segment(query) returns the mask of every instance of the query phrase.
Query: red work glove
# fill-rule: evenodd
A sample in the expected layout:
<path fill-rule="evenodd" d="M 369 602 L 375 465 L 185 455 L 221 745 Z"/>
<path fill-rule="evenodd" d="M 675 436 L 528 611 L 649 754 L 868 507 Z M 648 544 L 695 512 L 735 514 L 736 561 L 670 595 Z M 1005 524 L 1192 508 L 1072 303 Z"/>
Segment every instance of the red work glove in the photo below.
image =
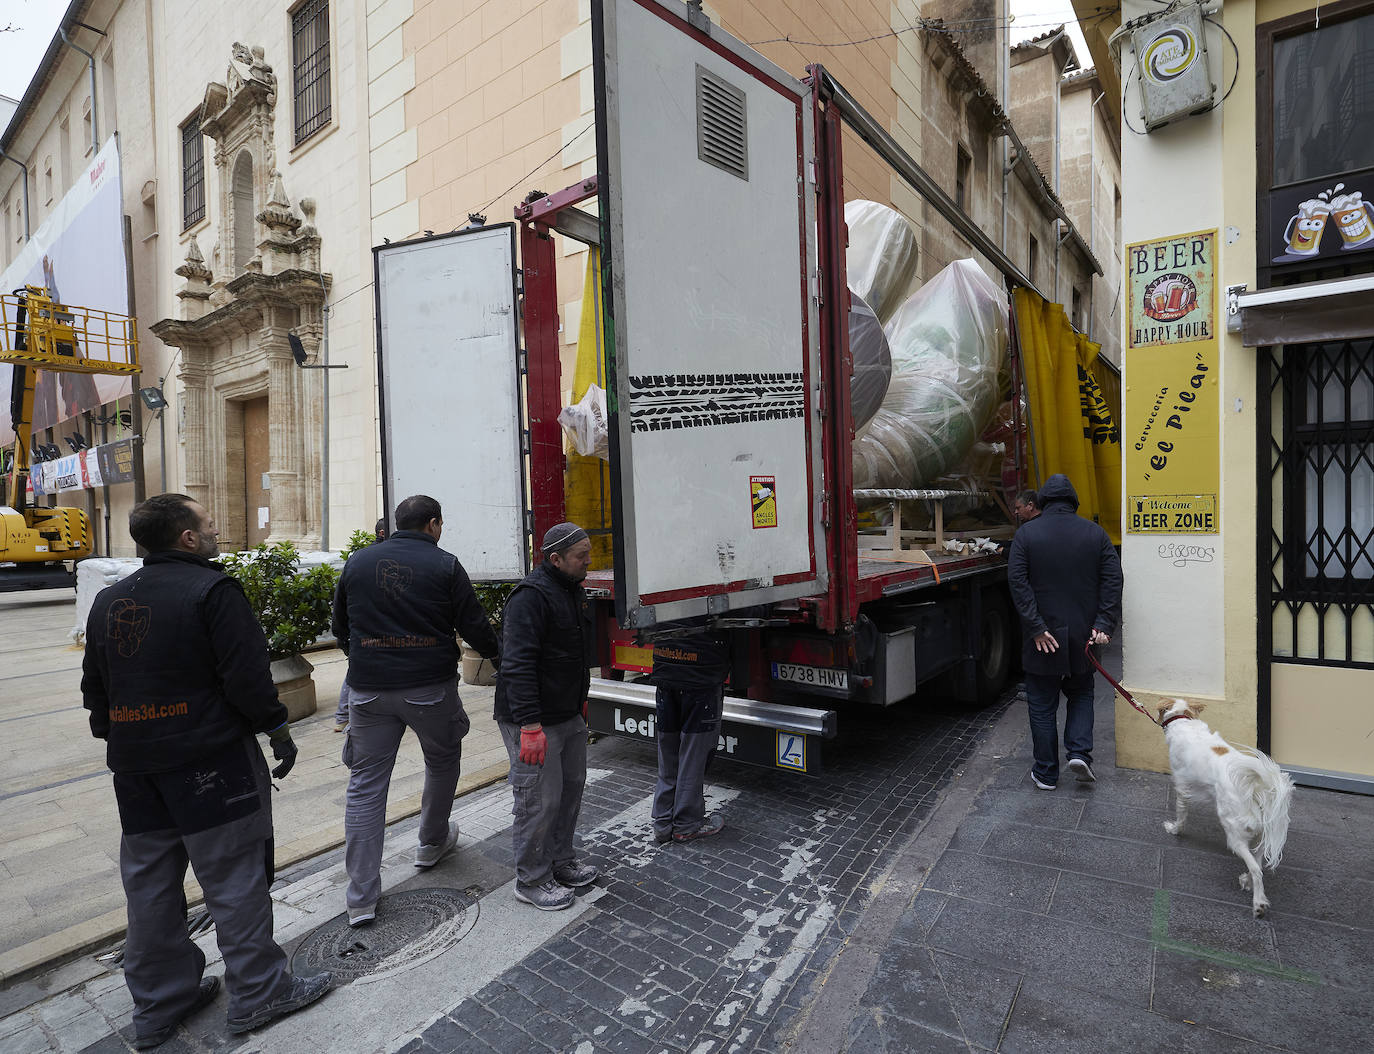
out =
<path fill-rule="evenodd" d="M 522 728 L 521 733 L 519 760 L 527 764 L 538 765 L 542 766 L 545 762 L 547 750 L 547 739 L 541 725 L 532 729 Z"/>

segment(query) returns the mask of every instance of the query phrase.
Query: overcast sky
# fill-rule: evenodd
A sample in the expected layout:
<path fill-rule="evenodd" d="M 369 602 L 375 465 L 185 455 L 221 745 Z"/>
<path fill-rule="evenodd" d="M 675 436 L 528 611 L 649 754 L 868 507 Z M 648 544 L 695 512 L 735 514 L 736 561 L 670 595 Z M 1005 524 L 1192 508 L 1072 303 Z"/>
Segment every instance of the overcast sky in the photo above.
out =
<path fill-rule="evenodd" d="M 14 32 L 0 32 L 0 93 L 17 100 L 22 97 L 55 32 L 60 18 L 70 0 L 0 0 L 0 28 L 12 24 Z M 1072 7 L 1068 0 L 1009 0 L 1013 17 L 1011 36 L 1013 42 L 1042 34 L 1060 22 L 1068 23 L 1082 66 L 1092 65 L 1076 23 Z"/>
<path fill-rule="evenodd" d="M 21 98 L 49 45 L 62 15 L 67 8 L 69 0 L 0 0 L 0 28 L 14 26 L 13 32 L 0 32 L 0 94 L 17 100 Z"/>

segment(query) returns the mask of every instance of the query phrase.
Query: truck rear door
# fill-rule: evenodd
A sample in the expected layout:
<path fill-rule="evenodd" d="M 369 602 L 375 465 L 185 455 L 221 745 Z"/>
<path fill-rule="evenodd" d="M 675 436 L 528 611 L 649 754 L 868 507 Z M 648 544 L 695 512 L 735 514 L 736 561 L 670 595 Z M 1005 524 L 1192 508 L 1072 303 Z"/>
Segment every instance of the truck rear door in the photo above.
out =
<path fill-rule="evenodd" d="M 822 454 L 814 190 L 809 161 L 814 155 L 810 89 L 683 5 L 652 0 L 597 0 L 592 6 L 608 369 L 617 617 L 632 627 L 822 592 L 827 582 L 822 516 Z"/>
<path fill-rule="evenodd" d="M 390 519 L 399 500 L 421 492 L 438 499 L 444 509 L 444 530 L 439 545 L 457 555 L 473 581 L 517 580 L 528 571 L 524 458 L 522 454 L 514 223 L 376 247 L 374 255 L 384 506 Z"/>

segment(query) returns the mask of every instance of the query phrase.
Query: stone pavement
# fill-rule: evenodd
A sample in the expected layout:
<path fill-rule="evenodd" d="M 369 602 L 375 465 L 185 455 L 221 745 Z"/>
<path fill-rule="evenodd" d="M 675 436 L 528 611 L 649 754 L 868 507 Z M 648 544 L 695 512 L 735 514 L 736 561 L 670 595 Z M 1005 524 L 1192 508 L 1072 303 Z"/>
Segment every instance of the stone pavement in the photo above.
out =
<path fill-rule="evenodd" d="M 387 894 L 431 885 L 460 891 L 469 906 L 451 944 L 339 989 L 314 1007 L 247 1038 L 224 1033 L 224 998 L 191 1020 L 165 1050 L 598 1052 L 889 1051 L 1364 1051 L 1374 1030 L 1374 799 L 1299 789 L 1285 861 L 1267 881 L 1273 915 L 1254 921 L 1215 822 L 1204 817 L 1177 840 L 1158 827 L 1171 805 L 1168 777 L 1113 767 L 1110 694 L 1098 697 L 1098 785 L 1041 792 L 1031 787 L 1024 707 L 1015 692 L 980 714 L 930 703 L 849 711 L 816 779 L 719 764 L 709 775 L 709 793 L 728 825 L 718 838 L 658 848 L 649 838 L 648 809 L 655 759 L 646 744 L 606 739 L 593 745 L 581 843 L 604 876 L 568 913 L 541 913 L 512 902 L 508 789 L 497 785 L 463 798 L 455 811 L 465 832 L 459 852 L 429 873 L 411 869 L 415 820 L 391 828 L 383 877 Z M 128 993 L 103 962 L 87 957 L 40 981 L 0 992 L 0 1049 L 123 1051 L 129 1027 Z M 341 856 L 336 850 L 286 870 L 275 885 L 279 937 L 290 951 L 343 910 Z M 199 938 L 214 962 L 213 933 Z"/>
<path fill-rule="evenodd" d="M 0 812 L 0 984 L 25 975 L 35 967 L 107 941 L 124 932 L 124 898 L 118 875 L 119 824 L 102 742 L 91 737 L 80 694 L 82 649 L 69 640 L 75 612 L 74 596 L 63 591 L 0 593 Z M 343 799 L 348 775 L 340 760 L 343 737 L 333 733 L 333 714 L 347 664 L 342 652 L 333 649 L 311 652 L 319 710 L 292 727 L 300 752 L 295 770 L 277 784 L 273 803 L 279 868 L 343 843 Z M 474 726 L 464 742 L 464 790 L 504 778 L 507 755 L 491 715 L 492 689 L 464 685 L 459 689 Z M 388 817 L 395 820 L 418 812 L 424 764 L 417 739 L 409 734 L 403 741 L 391 788 Z M 193 904 L 199 897 L 197 885 L 187 882 Z"/>

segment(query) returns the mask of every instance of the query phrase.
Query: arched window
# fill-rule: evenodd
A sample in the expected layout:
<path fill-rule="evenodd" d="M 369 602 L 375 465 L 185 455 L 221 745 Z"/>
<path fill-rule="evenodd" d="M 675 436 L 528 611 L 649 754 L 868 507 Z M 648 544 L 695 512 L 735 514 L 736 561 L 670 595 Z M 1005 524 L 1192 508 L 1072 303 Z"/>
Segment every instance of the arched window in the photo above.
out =
<path fill-rule="evenodd" d="M 233 260 L 235 276 L 243 271 L 254 254 L 255 230 L 255 211 L 253 187 L 253 162 L 249 153 L 245 150 L 237 158 L 233 169 L 232 186 L 234 217 L 233 231 L 234 235 Z"/>

